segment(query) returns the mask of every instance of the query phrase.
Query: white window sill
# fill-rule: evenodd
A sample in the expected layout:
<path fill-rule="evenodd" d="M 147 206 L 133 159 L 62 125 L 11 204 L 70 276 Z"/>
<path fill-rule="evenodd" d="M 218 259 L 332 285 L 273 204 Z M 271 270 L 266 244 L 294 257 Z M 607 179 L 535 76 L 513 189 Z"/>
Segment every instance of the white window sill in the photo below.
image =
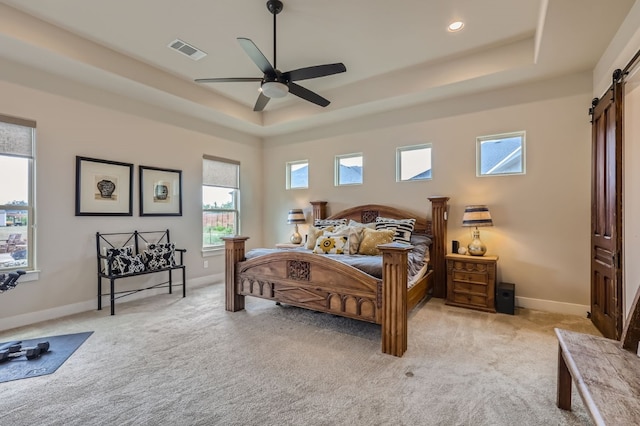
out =
<path fill-rule="evenodd" d="M 223 256 L 225 252 L 225 250 L 224 246 L 219 246 L 221 247 L 203 248 L 202 251 L 202 256 L 204 257 Z"/>

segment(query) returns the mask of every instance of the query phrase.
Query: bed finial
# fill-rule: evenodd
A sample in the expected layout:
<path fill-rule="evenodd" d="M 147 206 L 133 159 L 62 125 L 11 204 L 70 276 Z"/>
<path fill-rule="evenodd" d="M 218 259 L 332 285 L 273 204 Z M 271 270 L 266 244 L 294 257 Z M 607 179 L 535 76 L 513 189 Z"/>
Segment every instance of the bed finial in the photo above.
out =
<path fill-rule="evenodd" d="M 314 221 L 317 219 L 325 219 L 327 215 L 326 214 L 326 208 L 327 202 L 325 201 L 311 201 L 310 203 L 313 207 L 313 212 L 312 216 Z"/>

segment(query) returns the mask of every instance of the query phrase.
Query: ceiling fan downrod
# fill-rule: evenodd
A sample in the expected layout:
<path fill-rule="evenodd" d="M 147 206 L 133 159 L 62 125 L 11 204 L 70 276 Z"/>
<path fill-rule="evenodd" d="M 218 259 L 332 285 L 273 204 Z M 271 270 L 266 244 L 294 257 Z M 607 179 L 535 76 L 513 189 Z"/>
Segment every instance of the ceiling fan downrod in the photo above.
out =
<path fill-rule="evenodd" d="M 273 14 L 273 57 L 274 55 L 273 64 L 273 68 L 277 69 L 276 41 L 276 17 L 283 9 L 283 3 L 279 0 L 269 0 L 265 3 L 269 12 Z"/>

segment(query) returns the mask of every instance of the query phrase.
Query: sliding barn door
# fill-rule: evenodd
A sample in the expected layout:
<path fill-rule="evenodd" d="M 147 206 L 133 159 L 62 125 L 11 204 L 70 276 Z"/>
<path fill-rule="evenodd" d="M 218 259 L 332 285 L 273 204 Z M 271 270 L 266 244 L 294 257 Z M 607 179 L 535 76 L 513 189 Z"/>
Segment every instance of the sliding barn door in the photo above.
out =
<path fill-rule="evenodd" d="M 592 112 L 592 201 L 591 246 L 591 317 L 595 326 L 608 338 L 619 339 L 621 335 L 623 322 L 622 259 L 622 124 L 623 90 L 620 69 L 614 75 L 614 81 L 611 89 L 599 100 L 594 100 Z"/>

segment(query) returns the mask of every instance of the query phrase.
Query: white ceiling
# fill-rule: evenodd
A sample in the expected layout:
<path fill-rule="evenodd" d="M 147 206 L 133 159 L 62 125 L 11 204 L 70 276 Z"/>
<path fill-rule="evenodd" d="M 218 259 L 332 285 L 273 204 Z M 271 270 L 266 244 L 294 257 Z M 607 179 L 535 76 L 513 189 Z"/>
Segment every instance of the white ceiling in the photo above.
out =
<path fill-rule="evenodd" d="M 277 68 L 283 71 L 324 63 L 343 62 L 348 72 L 298 83 L 333 102 L 325 109 L 293 96 L 271 100 L 263 113 L 251 111 L 258 94 L 259 82 L 198 84 L 193 79 L 209 77 L 262 77 L 261 73 L 241 48 L 236 37 L 249 37 L 273 64 L 273 18 L 262 0 L 147 0 L 123 1 L 65 0 L 0 0 L 0 60 L 41 70 L 107 91 L 122 94 L 181 114 L 259 136 L 280 135 L 407 106 L 523 82 L 560 76 L 593 68 L 635 0 L 390 0 L 283 0 L 284 10 L 277 17 Z M 204 59 L 196 62 L 166 46 L 177 37 L 208 53 Z M 465 28 L 457 33 L 448 32 L 446 26 L 454 20 L 464 20 Z M 21 79 L 0 71 L 0 79 Z"/>

